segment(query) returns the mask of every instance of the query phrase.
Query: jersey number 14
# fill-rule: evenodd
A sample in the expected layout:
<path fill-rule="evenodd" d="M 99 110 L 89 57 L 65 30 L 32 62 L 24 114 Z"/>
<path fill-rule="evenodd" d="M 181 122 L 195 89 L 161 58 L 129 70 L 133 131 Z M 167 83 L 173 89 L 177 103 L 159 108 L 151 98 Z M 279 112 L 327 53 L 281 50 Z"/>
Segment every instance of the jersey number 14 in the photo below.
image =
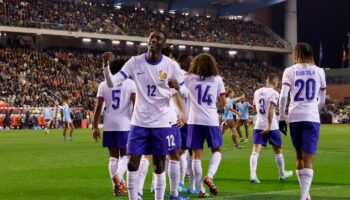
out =
<path fill-rule="evenodd" d="M 197 100 L 199 105 L 202 105 L 202 103 L 206 103 L 209 107 L 211 105 L 213 101 L 211 96 L 209 92 L 209 91 L 211 87 L 212 86 L 206 86 L 204 92 L 201 91 L 203 91 L 202 89 L 202 85 L 198 85 L 194 88 L 196 88 L 198 96 L 197 95 Z"/>

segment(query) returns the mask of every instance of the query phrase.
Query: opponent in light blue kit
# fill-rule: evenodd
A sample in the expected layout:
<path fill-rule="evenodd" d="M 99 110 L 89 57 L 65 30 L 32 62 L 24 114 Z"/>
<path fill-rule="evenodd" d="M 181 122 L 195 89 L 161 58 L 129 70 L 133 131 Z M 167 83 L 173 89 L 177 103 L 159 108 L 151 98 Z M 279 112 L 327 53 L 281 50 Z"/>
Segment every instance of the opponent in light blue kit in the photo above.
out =
<path fill-rule="evenodd" d="M 70 134 L 68 140 L 71 141 L 72 141 L 72 137 L 74 129 L 74 126 L 72 122 L 71 115 L 71 110 L 69 106 L 70 100 L 67 100 L 63 102 L 63 106 L 58 106 L 62 109 L 63 113 L 63 121 L 64 125 L 63 136 L 64 137 L 63 140 L 66 141 L 66 132 L 69 126 L 70 130 Z"/>
<path fill-rule="evenodd" d="M 253 107 L 250 103 L 245 101 L 246 100 L 244 96 L 236 105 L 236 110 L 242 114 L 237 118 L 237 122 L 238 120 L 236 131 L 237 129 L 238 134 L 240 137 L 240 141 L 248 142 L 249 134 L 249 112 L 250 108 L 254 108 Z M 243 124 L 245 128 L 245 134 L 246 138 L 243 140 L 242 134 L 240 129 Z"/>
<path fill-rule="evenodd" d="M 49 130 L 52 119 L 52 108 L 50 107 L 46 107 L 42 109 L 44 110 L 43 111 L 45 123 L 45 133 L 48 134 L 49 134 Z"/>
<path fill-rule="evenodd" d="M 216 195 L 218 192 L 212 180 L 217 170 L 221 160 L 221 156 L 222 136 L 219 125 L 219 119 L 217 111 L 216 101 L 218 97 L 222 105 L 226 105 L 225 90 L 223 81 L 219 74 L 216 61 L 210 54 L 199 54 L 194 59 L 191 65 L 191 67 L 185 79 L 185 84 L 189 91 L 190 107 L 188 123 L 188 127 L 187 146 L 191 149 L 193 154 L 192 166 L 195 179 L 196 185 L 199 190 L 199 198 L 205 198 L 209 196 L 202 184 L 202 166 L 201 162 L 203 155 L 203 149 L 204 141 L 206 140 L 213 153 L 210 163 L 207 175 L 204 179 L 204 183 L 209 187 L 212 194 Z"/>
<path fill-rule="evenodd" d="M 320 120 L 319 111 L 324 105 L 326 93 L 326 86 L 325 73 L 323 69 L 315 66 L 314 62 L 312 49 L 310 45 L 305 43 L 300 43 L 295 46 L 294 51 L 294 60 L 296 64 L 286 69 L 283 74 L 281 95 L 279 100 L 280 120 L 280 127 L 281 131 L 286 132 L 287 130 L 285 111 L 288 97 L 288 93 L 290 93 L 289 115 L 288 120 L 290 127 L 290 132 L 293 144 L 297 154 L 297 162 L 296 171 L 301 188 L 301 200 L 310 200 L 309 189 L 310 189 L 313 177 L 313 162 L 316 152 L 318 143 L 320 127 Z"/>
<path fill-rule="evenodd" d="M 131 127 L 128 140 L 127 152 L 129 156 L 127 185 L 128 189 L 129 199 L 136 200 L 138 197 L 138 181 L 139 175 L 138 170 L 142 154 L 143 155 L 153 154 L 154 171 L 155 199 L 164 199 L 166 183 L 165 178 L 165 156 L 177 151 L 174 139 L 173 129 L 171 123 L 172 112 L 170 107 L 171 91 L 168 85 L 168 80 L 176 79 L 180 85 L 183 84 L 182 73 L 177 63 L 171 59 L 161 54 L 161 51 L 165 44 L 166 40 L 165 34 L 158 31 L 153 31 L 148 38 L 148 53 L 130 58 L 124 66 L 121 71 L 112 77 L 108 67 L 104 67 L 106 81 L 108 86 L 118 85 L 130 76 L 135 82 L 137 89 L 137 96 L 131 122 Z M 182 126 L 184 122 L 184 113 L 182 105 L 177 105 L 180 112 L 179 125 Z M 176 93 L 176 98 L 179 98 Z"/>
<path fill-rule="evenodd" d="M 293 175 L 292 171 L 285 171 L 284 158 L 282 152 L 282 141 L 280 133 L 278 126 L 275 112 L 275 108 L 278 102 L 279 94 L 275 89 L 277 88 L 279 80 L 278 75 L 274 73 L 267 75 L 266 86 L 255 91 L 254 96 L 253 104 L 257 113 L 255 125 L 253 132 L 253 150 L 250 159 L 250 183 L 260 183 L 259 179 L 257 178 L 256 171 L 258 163 L 258 159 L 260 151 L 262 146 L 266 146 L 268 141 L 273 147 L 275 154 L 275 158 L 276 162 L 279 172 L 279 176 L 280 180 L 284 180 Z"/>
<path fill-rule="evenodd" d="M 234 108 L 234 102 L 239 101 L 243 98 L 244 98 L 244 95 L 234 98 L 234 92 L 232 89 L 228 89 L 226 95 L 227 96 L 226 100 L 226 104 L 224 108 L 223 121 L 221 125 L 221 131 L 223 136 L 224 134 L 228 128 L 229 128 L 231 132 L 231 136 L 232 140 L 235 145 L 236 148 L 241 148 L 243 147 L 239 145 L 236 134 L 235 135 L 236 129 L 236 125 L 235 116 L 239 117 L 242 114 L 235 109 Z"/>
<path fill-rule="evenodd" d="M 130 79 L 128 79 L 111 89 L 107 86 L 105 81 L 99 84 L 97 95 L 97 101 L 94 114 L 93 131 L 93 137 L 97 142 L 100 137 L 100 132 L 98 126 L 98 124 L 103 105 L 105 103 L 103 126 L 103 147 L 107 147 L 109 150 L 109 165 L 108 165 L 113 187 L 113 195 L 118 196 L 123 195 L 125 188 L 123 186 L 125 182 L 123 177 L 127 169 L 127 161 L 126 150 L 129 130 L 130 130 L 131 113 L 133 105 L 135 104 L 136 88 L 134 81 Z M 122 60 L 115 60 L 111 62 L 110 70 L 113 75 L 119 71 L 126 62 Z"/>

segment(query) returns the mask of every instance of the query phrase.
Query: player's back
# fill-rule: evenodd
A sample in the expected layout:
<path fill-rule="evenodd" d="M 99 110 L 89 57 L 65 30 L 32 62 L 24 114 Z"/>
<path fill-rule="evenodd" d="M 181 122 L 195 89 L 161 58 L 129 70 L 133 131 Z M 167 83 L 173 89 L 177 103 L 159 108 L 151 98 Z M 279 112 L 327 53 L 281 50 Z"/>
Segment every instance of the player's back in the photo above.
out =
<path fill-rule="evenodd" d="M 320 91 L 326 88 L 325 74 L 323 69 L 318 67 L 314 65 L 304 64 L 296 64 L 286 69 L 283 75 L 282 84 L 288 85 L 290 87 L 290 91 L 291 101 L 289 107 L 289 122 L 308 121 L 319 122 L 318 100 L 317 99 Z"/>
<path fill-rule="evenodd" d="M 268 127 L 268 107 L 269 103 L 273 103 L 273 104 L 277 105 L 279 94 L 277 91 L 272 88 L 267 87 L 263 87 L 255 91 L 254 96 L 253 104 L 255 105 L 257 113 L 255 126 L 254 129 L 263 130 Z M 278 126 L 275 112 L 274 111 L 272 120 L 271 129 L 269 130 L 277 130 Z"/>
<path fill-rule="evenodd" d="M 48 107 L 46 107 L 43 109 L 44 113 L 44 118 L 47 119 L 51 119 L 52 117 L 52 108 Z"/>
<path fill-rule="evenodd" d="M 102 97 L 105 103 L 104 120 L 104 131 L 128 131 L 130 128 L 131 112 L 130 112 L 132 105 L 131 99 L 131 95 L 136 92 L 135 84 L 131 79 L 127 79 L 119 85 L 112 88 L 108 87 L 105 81 L 100 84 L 98 90 L 98 97 Z"/>
<path fill-rule="evenodd" d="M 214 76 L 203 79 L 196 75 L 192 74 L 186 77 L 185 83 L 189 91 L 190 105 L 189 119 L 188 124 L 194 124 L 211 126 L 215 126 L 219 125 L 219 118 L 217 112 L 216 100 L 219 95 L 224 95 L 225 91 L 224 85 L 221 76 Z"/>
<path fill-rule="evenodd" d="M 233 107 L 234 99 L 229 97 L 227 97 L 226 100 L 226 105 L 224 107 L 224 113 L 223 115 L 224 119 L 233 119 L 233 112 L 230 110 L 229 110 L 227 106 L 231 106 L 232 109 Z"/>

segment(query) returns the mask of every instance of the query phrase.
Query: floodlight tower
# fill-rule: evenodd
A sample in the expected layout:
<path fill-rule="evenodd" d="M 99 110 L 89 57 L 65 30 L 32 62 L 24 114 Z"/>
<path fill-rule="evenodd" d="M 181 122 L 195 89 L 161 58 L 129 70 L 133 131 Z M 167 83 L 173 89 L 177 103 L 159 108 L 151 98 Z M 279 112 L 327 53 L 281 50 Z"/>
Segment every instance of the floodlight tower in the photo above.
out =
<path fill-rule="evenodd" d="M 293 48 L 297 43 L 297 0 L 288 0 L 286 1 L 285 10 L 285 38 L 292 46 Z M 291 53 L 292 54 L 287 54 L 285 57 L 285 67 L 288 67 L 294 64 L 293 59 L 293 54 Z"/>

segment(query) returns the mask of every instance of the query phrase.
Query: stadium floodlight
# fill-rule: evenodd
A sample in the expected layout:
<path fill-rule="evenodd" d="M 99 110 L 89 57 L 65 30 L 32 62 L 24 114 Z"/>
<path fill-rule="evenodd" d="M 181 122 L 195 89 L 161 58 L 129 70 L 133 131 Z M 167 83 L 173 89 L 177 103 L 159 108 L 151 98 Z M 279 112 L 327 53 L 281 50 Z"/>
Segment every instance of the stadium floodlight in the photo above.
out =
<path fill-rule="evenodd" d="M 91 39 L 89 38 L 83 38 L 82 41 L 85 42 L 91 42 Z"/>
<path fill-rule="evenodd" d="M 237 51 L 229 51 L 229 53 L 228 51 L 229 55 L 236 55 L 237 53 Z"/>
<path fill-rule="evenodd" d="M 209 51 L 211 49 L 208 47 L 203 47 L 204 52 L 205 51 Z"/>
<path fill-rule="evenodd" d="M 147 46 L 147 43 L 143 42 L 139 44 L 141 45 L 139 46 Z"/>
<path fill-rule="evenodd" d="M 127 41 L 126 44 L 126 45 L 130 46 L 134 45 L 134 42 Z"/>
<path fill-rule="evenodd" d="M 116 40 L 114 40 L 113 39 L 112 44 L 120 44 L 120 41 Z"/>
<path fill-rule="evenodd" d="M 187 12 L 183 14 L 186 16 L 188 16 L 190 14 Z"/>
<path fill-rule="evenodd" d="M 187 47 L 184 45 L 179 45 L 179 49 L 185 49 Z"/>
<path fill-rule="evenodd" d="M 115 8 L 119 10 L 120 8 L 121 10 L 121 5 L 118 4 L 114 6 Z"/>
<path fill-rule="evenodd" d="M 170 10 L 169 13 L 171 14 L 175 14 L 175 11 L 174 10 Z"/>
<path fill-rule="evenodd" d="M 100 40 L 97 40 L 98 43 L 102 43 L 102 40 L 98 39 Z"/>
<path fill-rule="evenodd" d="M 208 15 L 207 14 L 207 18 L 210 18 L 212 16 Z"/>
<path fill-rule="evenodd" d="M 163 11 L 165 10 L 161 9 L 158 11 L 162 14 L 165 12 Z"/>

